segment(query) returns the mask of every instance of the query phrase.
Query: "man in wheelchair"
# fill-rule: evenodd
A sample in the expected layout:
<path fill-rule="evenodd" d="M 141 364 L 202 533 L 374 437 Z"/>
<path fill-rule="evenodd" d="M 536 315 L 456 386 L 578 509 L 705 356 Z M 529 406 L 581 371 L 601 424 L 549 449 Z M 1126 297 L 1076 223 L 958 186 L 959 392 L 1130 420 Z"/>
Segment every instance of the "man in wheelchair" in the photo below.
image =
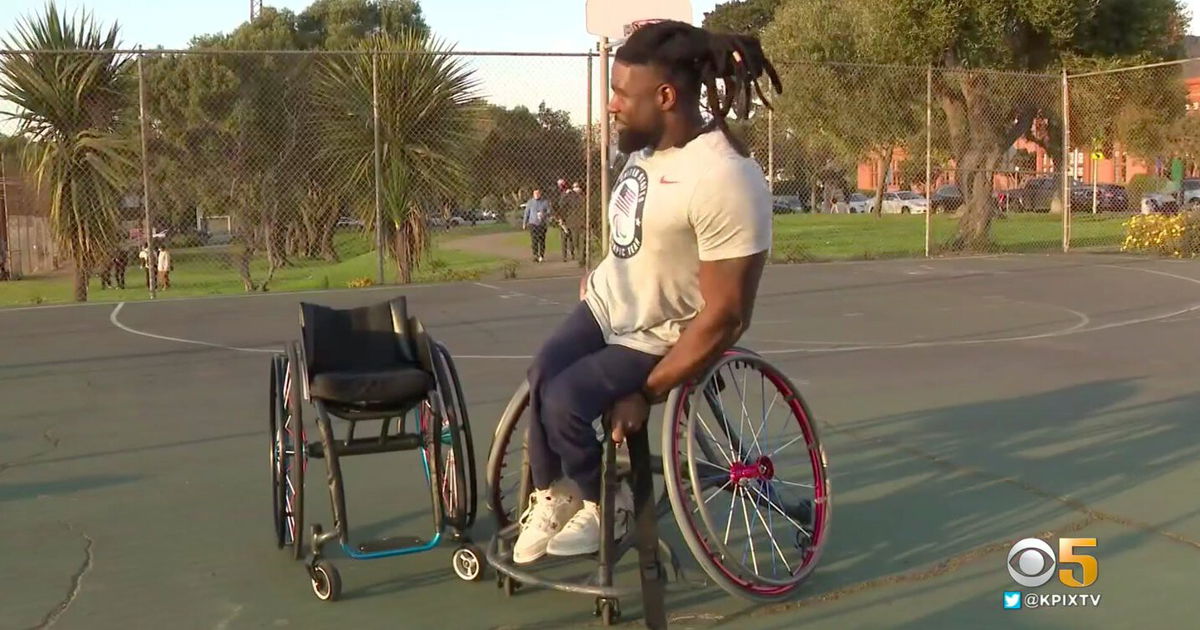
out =
<path fill-rule="evenodd" d="M 736 98 L 740 116 L 747 116 L 750 88 L 765 71 L 778 93 L 781 85 L 755 38 L 713 33 L 683 23 L 666 21 L 640 28 L 617 52 L 612 72 L 613 96 L 607 107 L 616 120 L 620 150 L 630 156 L 612 191 L 609 213 L 611 228 L 610 254 L 580 283 L 581 302 L 543 345 L 529 370 L 531 421 L 528 456 L 534 488 L 513 553 L 516 564 L 530 563 L 545 555 L 565 556 L 595 553 L 600 545 L 601 439 L 599 417 L 611 410 L 614 442 L 640 429 L 653 403 L 661 401 L 672 389 L 697 375 L 741 337 L 748 327 L 772 235 L 772 202 L 763 172 L 726 125 L 725 117 Z M 630 490 L 623 483 L 615 497 L 614 534 L 618 540 L 628 531 L 633 509 Z M 701 114 L 701 85 L 707 87 L 709 122 Z M 725 102 L 718 100 L 717 80 L 724 80 Z"/>

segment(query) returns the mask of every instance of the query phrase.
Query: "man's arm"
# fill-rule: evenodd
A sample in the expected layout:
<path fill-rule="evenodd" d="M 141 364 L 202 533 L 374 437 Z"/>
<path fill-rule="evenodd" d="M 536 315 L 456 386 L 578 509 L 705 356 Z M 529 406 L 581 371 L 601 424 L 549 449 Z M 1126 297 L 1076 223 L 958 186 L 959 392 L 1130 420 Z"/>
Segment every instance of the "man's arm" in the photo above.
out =
<path fill-rule="evenodd" d="M 767 256 L 765 251 L 750 256 L 705 262 L 701 260 L 699 272 L 700 289 L 706 304 L 681 335 L 679 339 L 652 371 L 641 391 L 615 402 L 612 418 L 612 439 L 621 444 L 626 436 L 640 429 L 651 403 L 663 400 L 674 387 L 696 376 L 739 339 L 749 327 L 752 318 L 756 294 Z"/>
<path fill-rule="evenodd" d="M 705 305 L 683 332 L 677 342 L 652 371 L 644 385 L 643 392 L 650 401 L 661 400 L 675 387 L 696 376 L 738 340 L 749 327 L 752 318 L 756 295 L 768 253 L 762 252 L 750 256 L 699 263 L 699 283 Z"/>

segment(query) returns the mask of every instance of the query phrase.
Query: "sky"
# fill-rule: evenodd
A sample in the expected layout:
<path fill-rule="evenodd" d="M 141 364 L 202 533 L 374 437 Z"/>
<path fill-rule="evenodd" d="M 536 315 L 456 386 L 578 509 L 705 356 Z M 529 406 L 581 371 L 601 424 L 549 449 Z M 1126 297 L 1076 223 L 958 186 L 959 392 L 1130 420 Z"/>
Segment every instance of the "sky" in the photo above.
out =
<path fill-rule="evenodd" d="M 461 51 L 584 52 L 595 49 L 596 39 L 585 30 L 585 0 L 420 0 L 425 18 L 437 35 Z M 83 7 L 103 24 L 119 23 L 123 47 L 145 47 L 186 48 L 192 36 L 231 31 L 249 17 L 249 0 L 57 0 L 60 7 L 72 12 Z M 470 65 L 477 70 L 486 99 L 507 106 L 524 105 L 534 110 L 542 100 L 554 108 L 567 110 L 577 125 L 586 122 L 588 76 L 585 59 L 494 57 L 471 59 Z M 6 36 L 18 19 L 42 8 L 45 0 L 0 0 L 0 32 Z M 718 0 L 691 0 L 694 24 L 700 24 L 704 13 L 711 10 Z M 302 11 L 312 0 L 265 0 L 266 5 Z M 598 64 L 591 77 L 594 111 L 599 112 L 601 98 Z M 1183 0 L 1193 15 L 1200 15 L 1200 0 Z M 1189 29 L 1194 34 L 1200 34 L 1200 18 Z"/>
<path fill-rule="evenodd" d="M 519 52 L 562 52 L 585 53 L 596 49 L 597 39 L 585 31 L 585 0 L 419 0 L 425 19 L 437 36 L 460 51 Z M 250 0 L 57 0 L 59 8 L 72 14 L 82 8 L 105 26 L 118 22 L 122 47 L 184 49 L 194 36 L 231 31 L 248 19 Z M 588 73 L 584 58 L 472 57 L 468 64 L 476 70 L 486 99 L 508 107 L 523 105 L 534 111 L 543 100 L 550 107 L 567 111 L 576 125 L 586 123 Z M 0 48 L 8 48 L 7 35 L 19 19 L 42 10 L 45 0 L 0 0 L 0 32 L 6 39 Z M 718 0 L 691 0 L 694 24 L 701 24 L 705 12 L 712 10 Z M 264 0 L 265 5 L 301 12 L 313 0 Z M 592 74 L 594 121 L 602 104 L 597 63 Z"/>

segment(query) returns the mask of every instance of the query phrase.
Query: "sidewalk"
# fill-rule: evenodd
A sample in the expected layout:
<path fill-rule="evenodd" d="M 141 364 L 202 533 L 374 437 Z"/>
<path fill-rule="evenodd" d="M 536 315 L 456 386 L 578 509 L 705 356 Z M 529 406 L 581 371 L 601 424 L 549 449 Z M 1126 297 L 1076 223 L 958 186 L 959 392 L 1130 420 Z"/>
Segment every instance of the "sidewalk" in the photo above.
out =
<path fill-rule="evenodd" d="M 580 276 L 584 271 L 577 260 L 563 262 L 557 232 L 547 235 L 546 254 L 544 262 L 539 263 L 533 262 L 528 233 L 514 231 L 465 237 L 447 243 L 446 247 L 468 252 L 497 257 L 513 261 L 516 265 L 516 278 L 542 278 Z M 496 276 L 503 279 L 505 272 L 499 272 Z"/>

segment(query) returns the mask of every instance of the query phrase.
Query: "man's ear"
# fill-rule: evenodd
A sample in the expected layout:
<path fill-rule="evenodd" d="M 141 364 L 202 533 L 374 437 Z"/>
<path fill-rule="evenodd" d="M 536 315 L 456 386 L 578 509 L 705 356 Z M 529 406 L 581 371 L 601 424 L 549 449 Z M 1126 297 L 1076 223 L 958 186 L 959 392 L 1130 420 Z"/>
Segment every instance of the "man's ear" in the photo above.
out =
<path fill-rule="evenodd" d="M 678 92 L 674 86 L 668 83 L 664 83 L 659 86 L 657 94 L 660 110 L 664 111 L 668 111 L 672 109 L 676 106 L 678 99 Z"/>

